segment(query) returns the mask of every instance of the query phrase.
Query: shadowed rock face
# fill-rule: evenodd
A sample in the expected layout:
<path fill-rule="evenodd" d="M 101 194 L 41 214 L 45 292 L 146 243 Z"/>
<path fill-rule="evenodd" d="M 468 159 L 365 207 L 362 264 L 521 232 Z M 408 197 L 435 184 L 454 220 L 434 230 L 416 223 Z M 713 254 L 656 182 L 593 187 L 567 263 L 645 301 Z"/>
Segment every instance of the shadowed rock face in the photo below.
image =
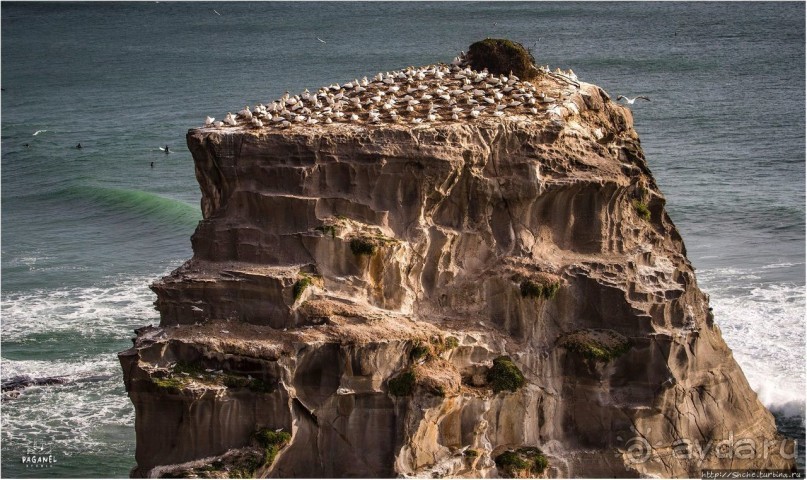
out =
<path fill-rule="evenodd" d="M 546 74 L 532 81 L 542 92 L 575 105 L 558 116 L 511 117 L 437 123 L 422 127 L 337 125 L 296 126 L 280 131 L 194 129 L 186 136 L 202 191 L 203 218 L 192 238 L 194 258 L 154 285 L 161 326 L 139 329 L 134 347 L 120 354 L 127 389 L 136 409 L 137 452 L 134 476 L 165 474 L 178 464 L 209 463 L 250 446 L 257 429 L 281 429 L 292 434 L 290 444 L 254 475 L 281 477 L 503 476 L 494 459 L 507 450 L 537 446 L 549 461 L 545 476 L 699 476 L 701 468 L 790 468 L 792 444 L 781 449 L 772 417 L 757 399 L 721 337 L 686 256 L 683 242 L 664 209 L 664 199 L 648 170 L 629 112 L 594 85 L 561 82 Z M 525 387 L 493 393 L 488 372 L 495 358 L 508 355 L 527 380 Z M 711 445 L 744 441 L 757 449 L 720 455 Z M 410 387 L 411 395 L 391 395 L 391 389 Z"/>

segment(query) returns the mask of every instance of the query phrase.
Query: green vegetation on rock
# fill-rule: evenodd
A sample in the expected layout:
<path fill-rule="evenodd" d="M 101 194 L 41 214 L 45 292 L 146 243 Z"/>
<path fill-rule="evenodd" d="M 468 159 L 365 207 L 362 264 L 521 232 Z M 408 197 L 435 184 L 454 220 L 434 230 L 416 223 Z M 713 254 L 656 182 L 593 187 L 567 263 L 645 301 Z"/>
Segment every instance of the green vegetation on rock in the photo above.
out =
<path fill-rule="evenodd" d="M 261 460 L 258 458 L 251 457 L 242 462 L 229 471 L 228 478 L 242 478 L 244 479 L 255 478 L 255 473 L 262 465 Z"/>
<path fill-rule="evenodd" d="M 152 382 L 160 388 L 173 392 L 178 393 L 186 386 L 188 382 L 186 380 L 175 377 L 168 377 L 158 378 L 152 377 Z"/>
<path fill-rule="evenodd" d="M 529 280 L 526 280 L 521 283 L 520 288 L 522 297 L 531 298 L 541 298 L 550 299 L 554 298 L 560 288 L 560 282 L 540 283 Z"/>
<path fill-rule="evenodd" d="M 582 354 L 585 358 L 607 362 L 616 358 L 617 358 L 629 350 L 629 344 L 624 344 L 615 348 L 605 346 L 596 342 L 592 342 L 588 343 L 571 343 L 566 345 L 567 349 Z"/>
<path fill-rule="evenodd" d="M 505 39 L 496 39 L 488 38 L 470 45 L 467 53 L 471 68 L 480 71 L 486 68 L 491 74 L 502 75 L 514 74 L 524 81 L 535 77 L 539 71 L 535 68 L 535 60 L 532 55 L 522 44 Z"/>
<path fill-rule="evenodd" d="M 493 360 L 493 365 L 487 374 L 487 379 L 493 389 L 494 393 L 498 393 L 505 390 L 511 391 L 515 391 L 521 388 L 526 384 L 526 380 L 522 373 L 509 357 L 505 356 L 501 356 Z"/>
<path fill-rule="evenodd" d="M 459 346 L 459 341 L 456 337 L 450 336 L 446 337 L 438 336 L 434 336 L 430 338 L 431 349 L 430 353 L 437 356 L 441 355 L 446 352 L 454 349 Z"/>
<path fill-rule="evenodd" d="M 312 278 L 310 276 L 303 274 L 302 278 L 301 278 L 294 283 L 293 290 L 293 294 L 294 302 L 298 301 L 304 292 L 313 282 Z"/>
<path fill-rule="evenodd" d="M 376 245 L 371 241 L 367 239 L 363 238 L 355 238 L 350 241 L 350 248 L 354 255 L 373 255 L 376 249 Z"/>
<path fill-rule="evenodd" d="M 651 213 L 647 205 L 643 202 L 635 198 L 632 203 L 634 208 L 641 218 L 647 221 L 649 221 L 651 217 Z"/>
<path fill-rule="evenodd" d="M 420 343 L 415 344 L 410 352 L 410 357 L 412 361 L 416 361 L 420 359 L 428 356 L 431 352 L 429 347 Z"/>
<path fill-rule="evenodd" d="M 217 387 L 223 386 L 231 389 L 246 388 L 257 393 L 267 393 L 273 390 L 273 386 L 260 379 L 240 374 L 206 371 L 201 363 L 181 362 L 175 364 L 169 372 L 158 373 L 150 379 L 156 386 L 177 393 L 193 383 L 204 386 Z"/>
<path fill-rule="evenodd" d="M 265 450 L 264 466 L 271 466 L 273 463 L 275 458 L 279 451 L 289 443 L 291 439 L 290 433 L 283 431 L 276 432 L 270 429 L 261 429 L 255 435 L 258 442 Z"/>
<path fill-rule="evenodd" d="M 544 454 L 538 449 L 533 447 L 526 447 L 515 450 L 509 450 L 499 455 L 495 458 L 496 465 L 505 476 L 512 478 L 522 478 L 526 476 L 533 476 L 538 475 L 544 472 L 548 466 L 548 461 Z"/>
<path fill-rule="evenodd" d="M 630 340 L 614 332 L 600 338 L 584 332 L 575 332 L 562 340 L 561 345 L 568 350 L 579 354 L 591 360 L 608 362 L 619 357 L 628 351 L 631 347 Z"/>
<path fill-rule="evenodd" d="M 388 383 L 388 392 L 395 396 L 408 396 L 413 393 L 416 382 L 416 374 L 411 370 L 404 372 L 396 377 L 389 380 Z"/>

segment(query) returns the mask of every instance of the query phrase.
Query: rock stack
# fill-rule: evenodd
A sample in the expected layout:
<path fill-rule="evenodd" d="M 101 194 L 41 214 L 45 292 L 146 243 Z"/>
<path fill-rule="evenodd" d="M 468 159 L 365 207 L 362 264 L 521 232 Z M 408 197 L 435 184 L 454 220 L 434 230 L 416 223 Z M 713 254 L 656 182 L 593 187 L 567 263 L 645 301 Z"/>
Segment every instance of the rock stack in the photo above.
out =
<path fill-rule="evenodd" d="M 337 86 L 289 105 L 292 95 L 250 114 L 264 123 L 254 126 L 246 113 L 237 115 L 233 126 L 208 125 L 187 132 L 202 195 L 203 218 L 192 238 L 194 258 L 154 285 L 161 325 L 139 329 L 132 348 L 120 354 L 127 390 L 136 408 L 137 448 L 134 476 L 417 477 L 493 476 L 550 477 L 700 476 L 701 468 L 790 468 L 792 446 L 778 437 L 772 416 L 760 403 L 722 339 L 705 294 L 699 290 L 680 235 L 664 209 L 665 200 L 649 171 L 628 109 L 613 102 L 601 88 L 544 69 L 528 82 L 458 66 L 427 66 Z M 757 450 L 727 457 L 693 448 L 728 440 L 756 442 Z M 410 119 L 428 116 L 428 108 L 441 118 L 414 123 Z M 452 99 L 461 111 L 451 120 Z M 489 106 L 472 117 L 473 105 Z"/>

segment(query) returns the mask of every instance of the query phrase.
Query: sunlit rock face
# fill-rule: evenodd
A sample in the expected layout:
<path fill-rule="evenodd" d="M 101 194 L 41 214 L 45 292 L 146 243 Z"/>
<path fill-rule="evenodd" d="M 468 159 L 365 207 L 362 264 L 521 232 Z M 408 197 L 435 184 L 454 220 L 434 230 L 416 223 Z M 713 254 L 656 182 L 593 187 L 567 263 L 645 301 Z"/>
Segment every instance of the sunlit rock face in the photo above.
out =
<path fill-rule="evenodd" d="M 399 120 L 296 122 L 269 128 L 238 117 L 233 126 L 210 125 L 187 132 L 202 195 L 203 218 L 192 238 L 194 258 L 153 285 L 162 323 L 139 330 L 134 347 L 120 354 L 127 390 L 136 408 L 137 464 L 132 476 L 390 477 L 401 476 L 476 477 L 515 476 L 528 477 L 699 476 L 702 468 L 790 468 L 792 447 L 778 439 L 772 417 L 757 399 L 721 337 L 705 296 L 698 288 L 679 233 L 664 210 L 664 200 L 646 164 L 629 110 L 615 103 L 599 88 L 562 74 L 543 73 L 519 86 L 543 101 L 501 109 L 506 113 L 410 122 L 402 108 Z M 425 83 L 457 91 L 459 66 L 440 78 L 369 79 L 366 90 Z M 731 455 L 701 447 L 732 439 Z M 272 444 L 265 431 L 291 435 Z"/>

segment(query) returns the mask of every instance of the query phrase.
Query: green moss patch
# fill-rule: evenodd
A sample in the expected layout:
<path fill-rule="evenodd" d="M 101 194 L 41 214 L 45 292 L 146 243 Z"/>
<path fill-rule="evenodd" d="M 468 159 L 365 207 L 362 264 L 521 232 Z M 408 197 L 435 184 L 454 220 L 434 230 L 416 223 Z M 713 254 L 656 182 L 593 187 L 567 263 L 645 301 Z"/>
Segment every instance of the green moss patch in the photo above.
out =
<path fill-rule="evenodd" d="M 515 391 L 521 388 L 526 384 L 526 380 L 522 373 L 509 357 L 505 356 L 501 356 L 493 360 L 493 365 L 487 374 L 488 383 L 492 386 L 494 393 L 498 393 L 505 390 L 511 391 Z"/>
<path fill-rule="evenodd" d="M 565 348 L 569 351 L 580 355 L 588 359 L 597 361 L 608 362 L 617 358 L 631 349 L 631 343 L 629 339 L 618 333 L 610 330 L 581 330 L 566 335 L 559 340 L 559 345 Z"/>
<path fill-rule="evenodd" d="M 651 219 L 651 213 L 648 207 L 645 203 L 637 199 L 632 200 L 632 204 L 638 215 L 645 220 L 648 221 Z"/>
<path fill-rule="evenodd" d="M 452 336 L 445 337 L 436 335 L 431 337 L 429 342 L 431 347 L 431 353 L 436 356 L 441 355 L 446 352 L 454 349 L 459 346 L 459 341 L 456 337 Z"/>
<path fill-rule="evenodd" d="M 421 359 L 426 357 L 431 354 L 431 349 L 426 345 L 420 343 L 416 343 L 412 348 L 410 352 L 410 359 L 413 361 L 417 361 Z"/>
<path fill-rule="evenodd" d="M 540 298 L 551 299 L 555 297 L 560 288 L 560 282 L 537 282 L 530 280 L 521 281 L 520 288 L 522 297 L 539 299 Z"/>
<path fill-rule="evenodd" d="M 372 256 L 376 252 L 376 247 L 375 243 L 368 239 L 362 238 L 355 238 L 350 241 L 350 247 L 353 254 L 357 256 L 364 255 Z"/>
<path fill-rule="evenodd" d="M 313 284 L 311 277 L 307 275 L 303 275 L 302 278 L 298 279 L 293 286 L 293 294 L 294 302 L 298 301 L 304 292 L 309 286 Z"/>
<path fill-rule="evenodd" d="M 524 81 L 535 77 L 539 71 L 535 68 L 535 60 L 531 53 L 520 43 L 505 39 L 496 39 L 489 38 L 474 43 L 469 46 L 467 55 L 471 68 L 480 71 L 486 69 L 492 74 L 501 75 L 514 74 Z"/>
<path fill-rule="evenodd" d="M 152 382 L 160 388 L 173 392 L 178 393 L 190 382 L 187 380 L 175 377 L 171 377 L 157 378 L 152 377 Z"/>
<path fill-rule="evenodd" d="M 409 370 L 393 378 L 388 381 L 388 389 L 389 393 L 395 396 L 408 396 L 413 393 L 417 379 L 414 371 Z"/>
<path fill-rule="evenodd" d="M 166 390 L 177 393 L 190 384 L 195 381 L 202 383 L 212 383 L 210 376 L 204 370 L 200 364 L 188 362 L 177 362 L 173 367 L 170 372 L 161 377 L 152 377 L 152 382 L 159 387 Z"/>
<path fill-rule="evenodd" d="M 279 451 L 289 443 L 291 439 L 291 434 L 284 431 L 274 431 L 270 429 L 260 429 L 255 435 L 257 441 L 265 450 L 264 466 L 271 466 L 273 463 L 275 458 Z"/>
<path fill-rule="evenodd" d="M 459 345 L 459 341 L 456 337 L 450 336 L 445 338 L 444 342 L 444 346 L 446 351 L 456 349 Z"/>
<path fill-rule="evenodd" d="M 273 386 L 260 379 L 241 374 L 213 372 L 206 371 L 201 363 L 177 362 L 168 373 L 163 372 L 161 376 L 155 376 L 151 379 L 154 384 L 161 388 L 178 393 L 184 388 L 192 384 L 197 384 L 218 387 L 222 386 L 233 389 L 246 388 L 257 393 L 267 393 L 273 391 Z"/>
<path fill-rule="evenodd" d="M 506 477 L 513 478 L 521 478 L 539 475 L 543 473 L 548 466 L 548 461 L 544 454 L 538 449 L 533 447 L 526 447 L 515 450 L 508 450 L 499 455 L 495 459 L 495 463 L 501 474 Z"/>

